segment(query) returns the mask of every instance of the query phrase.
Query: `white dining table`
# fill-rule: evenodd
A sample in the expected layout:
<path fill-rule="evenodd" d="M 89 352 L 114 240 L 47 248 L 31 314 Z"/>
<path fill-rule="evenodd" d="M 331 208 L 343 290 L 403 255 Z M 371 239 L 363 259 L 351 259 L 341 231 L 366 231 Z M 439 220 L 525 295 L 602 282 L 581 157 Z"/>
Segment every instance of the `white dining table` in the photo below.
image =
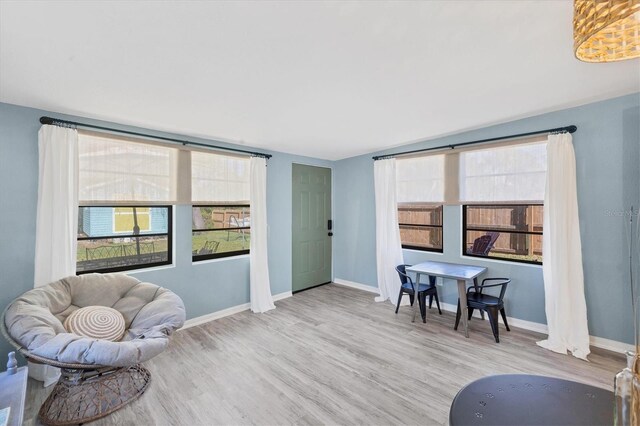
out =
<path fill-rule="evenodd" d="M 461 317 L 464 329 L 465 337 L 469 338 L 468 329 L 467 298 L 466 297 L 466 283 L 486 272 L 487 268 L 477 266 L 453 263 L 432 261 L 426 261 L 406 268 L 406 272 L 416 273 L 416 286 L 419 286 L 421 275 L 440 277 L 447 279 L 456 280 L 458 286 L 458 290 L 461 309 Z M 420 317 L 419 307 L 419 303 L 414 303 L 413 310 L 413 322 Z"/>

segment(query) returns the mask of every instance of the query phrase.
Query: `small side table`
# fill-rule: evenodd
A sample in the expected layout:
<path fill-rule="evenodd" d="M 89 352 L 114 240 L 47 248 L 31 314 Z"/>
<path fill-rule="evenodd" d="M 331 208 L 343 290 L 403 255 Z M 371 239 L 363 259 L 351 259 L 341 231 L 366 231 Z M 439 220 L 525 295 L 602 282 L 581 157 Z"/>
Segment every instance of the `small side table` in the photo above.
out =
<path fill-rule="evenodd" d="M 20 367 L 16 374 L 10 375 L 6 372 L 0 373 L 0 409 L 11 407 L 7 426 L 21 426 L 23 421 L 24 408 L 25 404 L 28 374 L 28 367 Z"/>
<path fill-rule="evenodd" d="M 470 383 L 458 392 L 451 405 L 449 420 L 451 426 L 460 425 L 564 425 L 568 424 L 581 425 L 609 425 L 614 423 L 614 393 L 607 390 L 576 382 L 549 377 L 530 375 L 498 375 L 483 378 Z"/>

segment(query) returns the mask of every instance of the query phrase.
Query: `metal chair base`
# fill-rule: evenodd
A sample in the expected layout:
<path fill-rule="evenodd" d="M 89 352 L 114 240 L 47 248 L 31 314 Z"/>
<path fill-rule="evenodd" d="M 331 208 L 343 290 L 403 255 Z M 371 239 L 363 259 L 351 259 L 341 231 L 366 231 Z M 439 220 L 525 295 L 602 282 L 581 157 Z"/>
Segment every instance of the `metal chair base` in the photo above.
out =
<path fill-rule="evenodd" d="M 53 390 L 40 409 L 38 415 L 40 422 L 46 425 L 68 425 L 81 424 L 99 419 L 121 408 L 143 394 L 150 382 L 150 372 L 139 364 L 128 367 L 87 370 L 62 368 L 60 378 Z"/>

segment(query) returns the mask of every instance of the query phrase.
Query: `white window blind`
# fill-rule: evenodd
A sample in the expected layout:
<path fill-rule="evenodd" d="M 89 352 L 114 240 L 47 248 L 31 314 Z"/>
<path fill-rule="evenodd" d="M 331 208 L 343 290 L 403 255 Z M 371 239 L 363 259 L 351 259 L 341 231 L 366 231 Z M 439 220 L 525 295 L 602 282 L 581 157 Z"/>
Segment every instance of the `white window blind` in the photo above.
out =
<path fill-rule="evenodd" d="M 178 150 L 174 148 L 133 141 L 115 136 L 81 132 L 79 136 L 79 199 L 81 204 L 90 204 L 101 203 L 120 204 L 143 203 L 147 204 L 175 202 L 177 183 L 177 162 Z"/>
<path fill-rule="evenodd" d="M 193 151 L 191 155 L 191 184 L 192 202 L 201 204 L 232 203 L 248 203 L 250 198 L 249 191 L 249 157 Z"/>
<path fill-rule="evenodd" d="M 420 202 L 426 202 L 441 203 L 444 201 L 445 181 L 445 154 L 408 158 L 398 158 L 396 161 L 396 175 L 397 203 Z"/>
<path fill-rule="evenodd" d="M 460 200 L 464 203 L 483 202 L 487 203 L 498 202 L 521 202 L 540 201 L 544 200 L 546 166 L 546 142 L 535 142 L 537 143 L 520 144 L 464 151 L 459 153 L 459 170 Z"/>

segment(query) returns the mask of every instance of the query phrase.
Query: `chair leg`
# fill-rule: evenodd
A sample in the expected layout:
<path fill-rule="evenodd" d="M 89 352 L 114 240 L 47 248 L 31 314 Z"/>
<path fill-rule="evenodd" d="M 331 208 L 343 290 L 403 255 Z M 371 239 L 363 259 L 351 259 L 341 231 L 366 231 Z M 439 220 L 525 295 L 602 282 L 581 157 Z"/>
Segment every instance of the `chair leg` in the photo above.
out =
<path fill-rule="evenodd" d="M 413 294 L 411 294 L 409 295 L 410 299 L 410 305 L 413 306 L 414 302 L 415 299 Z"/>
<path fill-rule="evenodd" d="M 499 343 L 498 317 L 498 309 L 495 307 L 491 307 L 487 308 L 487 313 L 489 317 L 489 321 L 491 325 L 492 330 L 496 343 Z"/>
<path fill-rule="evenodd" d="M 427 294 L 423 293 L 419 296 L 421 316 L 423 323 L 426 323 L 426 295 Z"/>
<path fill-rule="evenodd" d="M 438 308 L 438 312 L 441 316 L 442 315 L 442 311 L 440 309 L 440 300 L 438 300 L 438 293 L 437 293 L 434 295 L 436 299 L 436 305 Z"/>
<path fill-rule="evenodd" d="M 478 286 L 477 277 L 473 279 L 473 286 L 476 291 L 478 290 Z M 485 320 L 485 315 L 484 310 L 480 310 L 481 319 L 484 320 Z"/>
<path fill-rule="evenodd" d="M 510 331 L 509 325 L 508 324 L 506 315 L 505 310 L 506 309 L 502 308 L 500 309 L 500 313 L 502 317 L 504 323 L 507 331 Z"/>
<path fill-rule="evenodd" d="M 457 308 L 455 325 L 454 326 L 454 330 L 457 330 L 461 317 L 461 312 L 460 301 L 458 300 Z"/>
<path fill-rule="evenodd" d="M 395 314 L 397 314 L 399 309 L 403 294 L 402 288 L 399 293 L 397 305 L 395 312 Z"/>
<path fill-rule="evenodd" d="M 433 295 L 429 295 L 429 309 L 433 308 L 432 307 L 433 297 Z"/>
<path fill-rule="evenodd" d="M 468 307 L 468 320 L 470 321 L 472 317 L 474 310 L 474 308 Z"/>

